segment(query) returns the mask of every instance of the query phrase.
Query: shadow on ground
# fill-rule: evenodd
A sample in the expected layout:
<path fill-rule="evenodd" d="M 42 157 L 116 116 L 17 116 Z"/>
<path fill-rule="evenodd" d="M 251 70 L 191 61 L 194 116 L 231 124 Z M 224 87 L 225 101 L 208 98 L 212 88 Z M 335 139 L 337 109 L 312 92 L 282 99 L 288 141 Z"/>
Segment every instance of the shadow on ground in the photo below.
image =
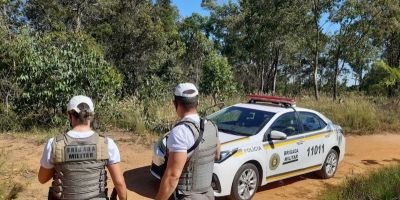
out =
<path fill-rule="evenodd" d="M 152 176 L 151 175 L 149 171 L 150 170 L 150 166 L 145 166 L 147 167 L 142 167 L 134 169 L 129 170 L 124 172 L 124 176 L 126 184 L 128 190 L 132 191 L 144 197 L 154 199 L 156 194 L 157 194 L 159 187 L 159 180 L 158 180 Z"/>
<path fill-rule="evenodd" d="M 303 175 L 297 176 L 279 181 L 273 182 L 266 185 L 260 187 L 257 191 L 258 192 L 260 192 L 286 186 L 290 185 L 294 183 L 308 179 L 322 179 L 315 173 L 309 173 Z M 226 197 L 218 197 L 220 198 L 216 198 L 216 200 L 228 200 L 228 198 Z"/>

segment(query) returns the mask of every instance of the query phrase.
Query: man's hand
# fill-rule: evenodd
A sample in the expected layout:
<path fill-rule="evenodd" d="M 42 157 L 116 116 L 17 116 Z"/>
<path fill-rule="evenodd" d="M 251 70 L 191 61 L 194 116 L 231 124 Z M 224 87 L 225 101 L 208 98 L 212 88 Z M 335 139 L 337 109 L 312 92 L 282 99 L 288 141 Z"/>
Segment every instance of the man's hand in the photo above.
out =
<path fill-rule="evenodd" d="M 157 195 L 155 199 L 156 200 L 168 200 L 168 199 L 172 194 L 176 188 L 177 185 L 182 172 L 184 167 L 187 160 L 187 153 L 185 152 L 169 152 L 168 161 L 166 169 L 161 181 L 160 187 Z"/>

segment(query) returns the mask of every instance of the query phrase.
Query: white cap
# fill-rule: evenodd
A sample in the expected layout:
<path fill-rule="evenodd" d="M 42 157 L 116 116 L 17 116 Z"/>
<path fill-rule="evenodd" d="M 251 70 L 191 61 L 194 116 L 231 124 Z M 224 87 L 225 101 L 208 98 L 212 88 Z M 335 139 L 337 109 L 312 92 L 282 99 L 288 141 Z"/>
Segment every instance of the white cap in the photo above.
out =
<path fill-rule="evenodd" d="M 185 97 L 189 98 L 194 97 L 198 95 L 198 91 L 195 85 L 191 83 L 181 83 L 175 87 L 174 95 L 177 96 L 181 97 Z"/>
<path fill-rule="evenodd" d="M 89 97 L 81 95 L 77 96 L 75 96 L 71 99 L 67 105 L 67 111 L 75 110 L 78 114 L 80 112 L 80 108 L 79 110 L 78 105 L 82 103 L 86 103 L 89 107 L 89 112 L 94 112 L 94 105 L 92 101 Z"/>

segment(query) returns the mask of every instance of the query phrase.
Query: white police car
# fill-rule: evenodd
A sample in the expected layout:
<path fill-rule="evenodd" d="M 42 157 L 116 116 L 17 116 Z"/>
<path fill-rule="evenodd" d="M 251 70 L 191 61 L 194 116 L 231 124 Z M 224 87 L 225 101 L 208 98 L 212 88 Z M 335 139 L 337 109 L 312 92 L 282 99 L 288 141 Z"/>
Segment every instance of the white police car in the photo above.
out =
<path fill-rule="evenodd" d="M 244 200 L 252 198 L 260 185 L 264 185 L 268 183 L 311 172 L 316 172 L 324 179 L 334 176 L 339 162 L 344 158 L 345 150 L 345 140 L 341 127 L 334 124 L 327 118 L 320 113 L 312 110 L 296 107 L 294 101 L 290 99 L 266 96 L 250 95 L 248 103 L 234 105 L 223 109 L 207 117 L 218 125 L 219 137 L 221 144 L 221 158 L 214 166 L 212 186 L 216 196 L 229 196 L 233 199 Z M 151 173 L 159 179 L 160 170 L 159 166 L 164 162 L 165 142 L 164 137 L 155 145 Z"/>

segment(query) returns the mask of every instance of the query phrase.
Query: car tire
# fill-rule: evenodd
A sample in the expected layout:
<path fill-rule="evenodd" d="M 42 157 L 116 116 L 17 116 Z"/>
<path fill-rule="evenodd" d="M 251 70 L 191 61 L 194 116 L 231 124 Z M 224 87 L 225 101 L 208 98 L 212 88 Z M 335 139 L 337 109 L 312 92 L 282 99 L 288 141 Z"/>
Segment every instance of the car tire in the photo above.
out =
<path fill-rule="evenodd" d="M 242 165 L 239 169 L 235 175 L 232 186 L 231 193 L 229 197 L 229 199 L 234 200 L 250 200 L 255 194 L 258 188 L 260 183 L 260 179 L 259 172 L 256 166 L 250 163 L 245 163 L 247 164 Z"/>
<path fill-rule="evenodd" d="M 334 176 L 336 172 L 339 158 L 337 150 L 331 149 L 328 153 L 323 165 L 322 169 L 319 172 L 318 170 L 318 174 L 321 178 L 325 179 L 328 179 Z"/>

